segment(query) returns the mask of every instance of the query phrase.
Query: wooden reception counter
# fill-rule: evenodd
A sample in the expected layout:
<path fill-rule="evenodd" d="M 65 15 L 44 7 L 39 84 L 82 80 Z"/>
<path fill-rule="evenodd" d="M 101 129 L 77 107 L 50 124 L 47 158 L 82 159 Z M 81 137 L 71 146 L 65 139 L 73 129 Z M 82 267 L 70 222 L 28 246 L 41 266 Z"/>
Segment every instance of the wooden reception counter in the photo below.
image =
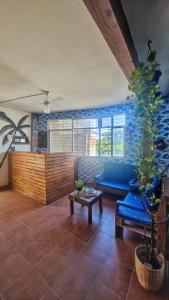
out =
<path fill-rule="evenodd" d="M 52 202 L 64 196 L 73 190 L 74 186 L 74 159 L 73 155 L 62 153 L 40 153 L 42 154 L 27 152 L 9 152 L 9 186 L 13 189 L 21 192 L 45 204 Z"/>

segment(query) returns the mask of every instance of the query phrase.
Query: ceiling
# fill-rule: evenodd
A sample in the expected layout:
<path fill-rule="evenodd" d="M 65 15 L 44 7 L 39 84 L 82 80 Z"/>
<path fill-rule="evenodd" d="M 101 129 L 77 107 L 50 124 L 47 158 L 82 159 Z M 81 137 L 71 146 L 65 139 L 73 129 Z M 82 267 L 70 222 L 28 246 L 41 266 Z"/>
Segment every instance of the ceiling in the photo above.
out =
<path fill-rule="evenodd" d="M 123 102 L 128 94 L 128 82 L 107 45 L 84 4 L 82 0 L 31 0 L 27 1 L 19 0 L 0 0 L 0 39 L 1 43 L 0 50 L 0 102 L 6 100 L 33 94 L 40 93 L 42 89 L 50 91 L 52 96 L 56 98 L 51 107 L 52 111 L 60 111 L 105 106 Z M 4 106 L 29 112 L 42 112 L 43 108 L 44 96 L 39 96 L 5 103 Z"/>
<path fill-rule="evenodd" d="M 129 25 L 138 54 L 140 61 L 144 60 L 146 58 L 147 50 L 146 44 L 149 39 L 153 41 L 152 48 L 155 48 L 157 51 L 157 60 L 161 65 L 162 75 L 160 80 L 160 84 L 162 91 L 164 95 L 169 93 L 169 33 L 169 0 L 143 0 L 139 1 L 133 0 L 122 0 L 122 2 Z"/>

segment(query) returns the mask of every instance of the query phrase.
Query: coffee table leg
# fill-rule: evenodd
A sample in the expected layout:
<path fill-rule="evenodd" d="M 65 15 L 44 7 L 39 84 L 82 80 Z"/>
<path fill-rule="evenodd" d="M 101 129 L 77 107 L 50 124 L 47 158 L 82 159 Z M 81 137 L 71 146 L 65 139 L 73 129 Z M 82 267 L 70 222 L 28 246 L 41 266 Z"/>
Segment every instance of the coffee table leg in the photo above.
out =
<path fill-rule="evenodd" d="M 74 214 L 74 201 L 72 200 L 70 200 L 70 214 Z"/>
<path fill-rule="evenodd" d="M 88 223 L 91 224 L 92 224 L 92 206 L 89 206 L 88 209 Z"/>
<path fill-rule="evenodd" d="M 100 197 L 99 200 L 99 210 L 101 214 L 103 211 L 102 201 L 102 197 Z"/>

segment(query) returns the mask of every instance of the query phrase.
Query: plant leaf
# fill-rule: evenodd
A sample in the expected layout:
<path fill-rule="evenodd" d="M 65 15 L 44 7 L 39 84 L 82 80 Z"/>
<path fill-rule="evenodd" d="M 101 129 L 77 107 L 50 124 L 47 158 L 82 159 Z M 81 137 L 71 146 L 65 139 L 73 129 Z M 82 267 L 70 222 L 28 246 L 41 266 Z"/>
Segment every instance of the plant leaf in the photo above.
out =
<path fill-rule="evenodd" d="M 20 128 L 23 129 L 30 128 L 31 125 L 26 124 L 28 125 L 24 124 L 26 125 L 21 125 Z"/>
<path fill-rule="evenodd" d="M 17 131 L 14 129 L 10 130 L 4 137 L 2 143 L 2 145 L 6 145 L 8 142 L 9 141 L 8 137 L 9 135 L 13 136 L 11 135 Z"/>
<path fill-rule="evenodd" d="M 15 124 L 4 112 L 0 112 L 0 120 L 5 121 L 14 126 L 17 126 Z"/>
<path fill-rule="evenodd" d="M 0 133 L 0 135 L 2 135 L 7 131 L 10 129 L 14 129 L 14 127 L 11 123 L 11 125 L 5 125 L 5 126 L 1 128 Z"/>
<path fill-rule="evenodd" d="M 30 115 L 26 115 L 22 117 L 18 123 L 17 128 L 18 126 L 18 130 L 19 128 L 25 121 L 29 116 Z"/>
<path fill-rule="evenodd" d="M 156 55 L 156 50 L 154 50 L 150 52 L 148 56 L 148 62 L 151 63 L 155 61 Z"/>

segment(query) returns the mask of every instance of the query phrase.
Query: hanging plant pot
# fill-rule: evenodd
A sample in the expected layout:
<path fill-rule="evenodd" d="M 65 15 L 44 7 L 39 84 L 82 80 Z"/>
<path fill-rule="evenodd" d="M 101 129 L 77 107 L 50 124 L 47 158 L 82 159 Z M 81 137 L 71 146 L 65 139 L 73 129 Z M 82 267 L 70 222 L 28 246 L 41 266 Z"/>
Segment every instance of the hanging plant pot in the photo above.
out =
<path fill-rule="evenodd" d="M 140 245 L 142 246 L 138 246 L 135 250 L 135 265 L 137 277 L 139 282 L 142 287 L 149 291 L 154 291 L 152 292 L 158 291 L 161 287 L 163 283 L 165 271 L 165 263 L 164 258 L 162 254 L 160 254 L 154 259 L 153 266 L 147 263 L 146 262 L 147 254 L 146 250 L 146 246 Z"/>
<path fill-rule="evenodd" d="M 161 70 L 157 70 L 159 69 L 155 70 L 153 80 L 152 78 L 153 83 L 154 81 L 157 85 L 162 74 Z"/>

